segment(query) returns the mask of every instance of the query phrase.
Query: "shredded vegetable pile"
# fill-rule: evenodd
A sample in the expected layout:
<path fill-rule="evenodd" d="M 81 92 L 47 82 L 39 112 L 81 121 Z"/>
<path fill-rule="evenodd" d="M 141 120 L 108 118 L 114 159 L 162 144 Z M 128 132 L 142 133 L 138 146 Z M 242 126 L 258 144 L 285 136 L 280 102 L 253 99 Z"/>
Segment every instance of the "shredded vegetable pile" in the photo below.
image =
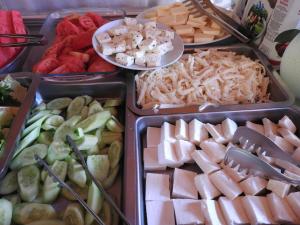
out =
<path fill-rule="evenodd" d="M 147 71 L 135 77 L 138 96 L 137 104 L 142 106 L 144 109 L 151 108 L 156 105 L 168 104 L 175 105 L 200 105 L 210 103 L 223 105 L 226 104 L 235 104 L 258 103 L 265 102 L 269 100 L 268 88 L 269 82 L 264 66 L 257 61 L 255 61 L 243 55 L 239 55 L 233 52 L 216 50 L 200 50 L 193 54 L 189 54 L 183 55 L 179 61 L 170 66 L 151 71 Z"/>

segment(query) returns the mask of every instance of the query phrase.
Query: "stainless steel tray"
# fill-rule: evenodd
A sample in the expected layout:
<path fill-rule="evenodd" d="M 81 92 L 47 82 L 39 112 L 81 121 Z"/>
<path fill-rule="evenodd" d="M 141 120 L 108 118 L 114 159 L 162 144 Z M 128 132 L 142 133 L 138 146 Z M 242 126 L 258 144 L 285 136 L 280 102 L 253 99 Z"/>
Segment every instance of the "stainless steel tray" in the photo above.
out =
<path fill-rule="evenodd" d="M 297 135 L 300 136 L 300 108 L 292 107 L 294 108 L 288 108 L 266 109 L 261 110 L 233 111 L 216 112 L 212 113 L 197 113 L 183 114 L 165 115 L 143 116 L 145 117 L 130 116 L 127 124 L 128 128 L 133 129 L 135 132 L 128 132 L 129 136 L 127 138 L 130 140 L 135 140 L 127 144 L 127 149 L 134 149 L 133 159 L 135 163 L 132 166 L 136 167 L 132 171 L 131 176 L 136 178 L 136 186 L 132 189 L 136 193 L 134 204 L 136 207 L 130 210 L 135 211 L 137 224 L 138 225 L 146 224 L 145 203 L 144 198 L 145 189 L 144 182 L 143 155 L 143 149 L 146 145 L 146 129 L 148 126 L 161 127 L 162 123 L 166 121 L 175 124 L 175 120 L 182 119 L 188 122 L 195 118 L 205 123 L 210 123 L 214 124 L 222 122 L 225 118 L 229 118 L 235 121 L 240 125 L 245 124 L 245 121 L 249 120 L 253 122 L 260 122 L 265 116 L 273 121 L 277 121 L 285 115 L 289 116 L 293 121 L 297 127 Z M 197 168 L 190 165 L 184 167 L 195 171 L 199 173 L 201 171 L 197 166 Z M 171 169 L 166 172 L 172 173 Z"/>
<path fill-rule="evenodd" d="M 128 88 L 127 97 L 128 106 L 135 114 L 140 115 L 170 114 L 183 113 L 209 112 L 213 112 L 235 110 L 244 110 L 263 109 L 281 107 L 287 107 L 293 104 L 294 100 L 294 96 L 288 89 L 279 76 L 279 75 L 272 67 L 269 63 L 266 58 L 262 53 L 255 49 L 246 45 L 242 44 L 229 46 L 223 47 L 213 47 L 213 49 L 217 49 L 236 52 L 247 56 L 253 59 L 258 59 L 265 66 L 267 74 L 270 78 L 269 90 L 270 94 L 270 102 L 266 103 L 248 104 L 222 105 L 216 107 L 212 106 L 208 106 L 204 109 L 196 105 L 174 108 L 165 108 L 153 110 L 154 109 L 143 109 L 136 103 L 138 98 L 136 90 L 136 86 L 134 78 L 134 74 L 129 74 L 127 77 Z M 196 49 L 208 49 L 200 47 Z"/>

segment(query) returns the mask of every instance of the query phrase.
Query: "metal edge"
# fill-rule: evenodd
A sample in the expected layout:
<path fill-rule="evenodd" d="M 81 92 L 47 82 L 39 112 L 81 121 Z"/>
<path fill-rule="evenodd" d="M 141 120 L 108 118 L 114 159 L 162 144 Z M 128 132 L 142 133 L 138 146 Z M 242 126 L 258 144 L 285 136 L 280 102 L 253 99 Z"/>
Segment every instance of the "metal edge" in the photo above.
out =
<path fill-rule="evenodd" d="M 257 57 L 265 67 L 268 75 L 286 98 L 285 101 L 263 103 L 247 104 L 223 105 L 217 107 L 213 106 L 209 106 L 200 111 L 199 110 L 200 105 L 195 105 L 175 108 L 161 109 L 158 110 L 156 114 L 153 109 L 147 109 L 143 110 L 136 105 L 137 96 L 136 91 L 136 87 L 134 78 L 136 74 L 129 74 L 126 76 L 128 88 L 127 97 L 128 106 L 131 111 L 136 114 L 141 116 L 152 115 L 164 115 L 169 114 L 184 113 L 211 112 L 243 110 L 263 109 L 270 108 L 284 108 L 290 106 L 294 103 L 295 99 L 292 93 L 288 89 L 287 87 L 274 72 L 270 64 L 264 55 L 259 50 L 252 47 L 248 45 L 239 43 L 241 44 L 237 44 L 229 46 L 221 46 L 209 47 L 211 49 L 220 49 L 229 50 L 240 49 L 242 48 L 250 51 L 257 56 Z M 208 49 L 208 47 L 205 47 L 200 46 L 200 47 L 190 49 L 186 49 L 186 51 L 192 51 L 195 49 Z"/>

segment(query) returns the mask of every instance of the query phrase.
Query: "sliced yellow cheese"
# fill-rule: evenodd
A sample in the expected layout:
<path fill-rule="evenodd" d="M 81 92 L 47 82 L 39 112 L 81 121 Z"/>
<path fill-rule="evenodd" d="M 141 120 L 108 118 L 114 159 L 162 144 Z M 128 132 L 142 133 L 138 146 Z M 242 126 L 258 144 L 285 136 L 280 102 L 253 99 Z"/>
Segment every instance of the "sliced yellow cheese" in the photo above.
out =
<path fill-rule="evenodd" d="M 206 34 L 200 32 L 196 32 L 194 36 L 194 40 L 196 43 L 200 43 L 213 41 L 215 36 L 214 35 Z"/>
<path fill-rule="evenodd" d="M 194 35 L 195 30 L 192 26 L 188 25 L 178 25 L 174 26 L 174 28 L 177 34 L 181 35 L 190 36 Z"/>
<path fill-rule="evenodd" d="M 186 14 L 188 13 L 188 9 L 187 8 L 183 6 L 179 6 L 179 7 L 172 8 L 170 9 L 170 13 L 173 15 L 181 15 Z"/>
<path fill-rule="evenodd" d="M 205 27 L 201 28 L 201 29 L 204 34 L 217 35 L 221 34 L 220 33 L 220 30 L 219 30 L 212 28 L 208 27 Z"/>

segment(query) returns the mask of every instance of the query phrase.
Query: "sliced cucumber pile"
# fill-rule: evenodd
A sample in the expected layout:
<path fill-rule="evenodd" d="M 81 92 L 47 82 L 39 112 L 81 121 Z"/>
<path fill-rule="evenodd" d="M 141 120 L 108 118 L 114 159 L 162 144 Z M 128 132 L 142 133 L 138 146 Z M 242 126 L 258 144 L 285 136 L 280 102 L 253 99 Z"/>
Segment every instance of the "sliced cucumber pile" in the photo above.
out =
<path fill-rule="evenodd" d="M 121 158 L 123 153 L 122 146 L 124 127 L 117 119 L 120 100 L 108 100 L 103 104 L 89 96 L 85 95 L 74 98 L 64 97 L 55 99 L 47 103 L 42 103 L 33 109 L 24 129 L 21 135 L 21 140 L 10 164 L 10 170 L 5 177 L 0 180 L 0 215 L 2 219 L 0 224 L 9 225 L 15 224 L 28 225 L 88 225 L 95 224 L 93 216 L 83 210 L 71 194 L 65 189 L 63 189 L 37 163 L 34 156 L 37 155 L 48 163 L 54 173 L 72 187 L 107 224 L 115 224 L 119 219 L 108 203 L 104 201 L 103 195 L 89 178 L 73 152 L 66 142 L 66 136 L 70 135 L 84 156 L 90 172 L 101 182 L 104 188 L 108 189 L 113 185 L 119 171 Z M 56 202 L 59 196 L 75 202 L 68 205 L 65 211 L 56 212 L 51 204 Z"/>

